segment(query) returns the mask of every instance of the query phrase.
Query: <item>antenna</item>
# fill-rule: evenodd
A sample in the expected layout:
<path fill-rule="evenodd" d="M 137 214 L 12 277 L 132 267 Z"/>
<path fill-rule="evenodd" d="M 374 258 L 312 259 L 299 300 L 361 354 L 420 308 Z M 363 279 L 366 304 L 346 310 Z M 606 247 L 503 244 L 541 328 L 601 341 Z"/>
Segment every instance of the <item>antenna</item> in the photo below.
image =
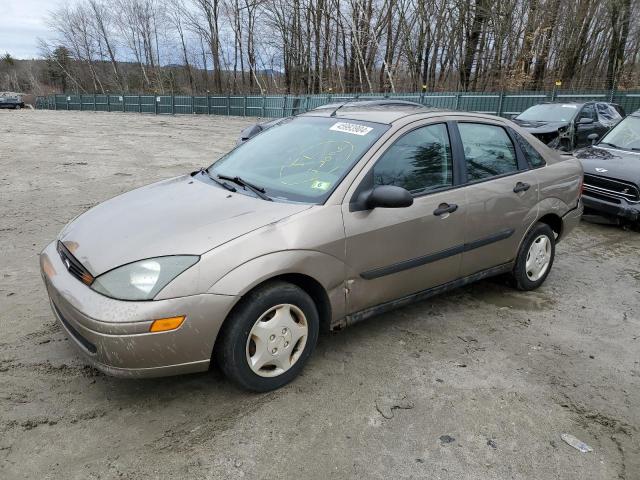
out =
<path fill-rule="evenodd" d="M 342 103 L 336 108 L 333 111 L 330 115 L 330 117 L 335 117 L 338 110 L 347 104 L 351 102 L 349 100 Z"/>

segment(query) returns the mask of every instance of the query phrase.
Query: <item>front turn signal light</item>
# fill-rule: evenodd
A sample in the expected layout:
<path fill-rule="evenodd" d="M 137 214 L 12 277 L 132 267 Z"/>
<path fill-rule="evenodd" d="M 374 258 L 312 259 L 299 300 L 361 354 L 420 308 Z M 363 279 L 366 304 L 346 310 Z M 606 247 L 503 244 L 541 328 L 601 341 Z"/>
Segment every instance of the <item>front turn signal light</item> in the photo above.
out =
<path fill-rule="evenodd" d="M 178 316 L 174 317 L 166 318 L 154 320 L 150 327 L 149 332 L 162 332 L 167 331 L 174 330 L 180 327 L 185 320 L 185 316 Z"/>

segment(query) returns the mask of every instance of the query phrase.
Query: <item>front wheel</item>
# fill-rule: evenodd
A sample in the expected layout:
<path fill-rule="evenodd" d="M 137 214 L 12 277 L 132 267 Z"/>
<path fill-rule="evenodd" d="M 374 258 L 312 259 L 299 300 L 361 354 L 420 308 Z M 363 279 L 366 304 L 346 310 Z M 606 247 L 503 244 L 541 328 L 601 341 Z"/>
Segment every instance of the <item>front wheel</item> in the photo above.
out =
<path fill-rule="evenodd" d="M 511 274 L 514 283 L 517 289 L 525 291 L 533 290 L 539 287 L 545 281 L 552 267 L 555 255 L 555 235 L 553 231 L 547 224 L 541 223 L 537 223 L 527 234 L 521 245 L 514 268 Z"/>
<path fill-rule="evenodd" d="M 262 392 L 276 389 L 292 381 L 300 372 L 315 348 L 319 331 L 319 316 L 314 302 L 306 292 L 293 284 L 282 282 L 272 282 L 249 293 L 232 312 L 227 319 L 215 348 L 215 358 L 225 375 L 235 383 L 249 390 Z"/>

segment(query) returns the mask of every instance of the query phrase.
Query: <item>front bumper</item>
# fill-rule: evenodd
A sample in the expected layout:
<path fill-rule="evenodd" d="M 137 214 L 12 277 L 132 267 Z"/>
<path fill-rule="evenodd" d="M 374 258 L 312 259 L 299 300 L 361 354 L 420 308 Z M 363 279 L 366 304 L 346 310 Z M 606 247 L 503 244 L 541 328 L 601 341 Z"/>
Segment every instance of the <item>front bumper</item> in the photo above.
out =
<path fill-rule="evenodd" d="M 203 371 L 208 368 L 215 340 L 221 325 L 238 297 L 212 294 L 203 294 L 157 301 L 121 301 L 108 298 L 94 291 L 71 275 L 62 262 L 53 242 L 45 248 L 40 257 L 41 271 L 54 314 L 72 342 L 76 345 L 88 362 L 105 373 L 117 376 L 152 377 Z M 185 321 L 178 329 L 166 332 L 150 333 L 149 328 L 154 319 L 185 315 Z"/>
<path fill-rule="evenodd" d="M 614 201 L 608 201 L 604 199 L 592 197 L 587 194 L 583 194 L 582 199 L 585 207 L 606 216 L 621 218 L 634 222 L 640 221 L 640 203 L 633 203 L 621 198 Z"/>

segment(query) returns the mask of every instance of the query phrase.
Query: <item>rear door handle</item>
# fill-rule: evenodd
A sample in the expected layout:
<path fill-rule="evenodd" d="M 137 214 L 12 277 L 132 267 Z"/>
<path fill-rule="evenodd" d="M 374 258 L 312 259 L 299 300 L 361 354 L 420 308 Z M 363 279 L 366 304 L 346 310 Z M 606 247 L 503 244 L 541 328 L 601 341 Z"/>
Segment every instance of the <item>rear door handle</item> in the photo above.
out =
<path fill-rule="evenodd" d="M 530 188 L 530 184 L 521 182 L 517 182 L 513 190 L 515 194 L 521 192 L 526 191 Z"/>
<path fill-rule="evenodd" d="M 436 210 L 434 210 L 433 214 L 437 216 L 443 215 L 448 213 L 452 213 L 456 211 L 458 209 L 458 205 L 456 204 L 441 203 Z"/>

